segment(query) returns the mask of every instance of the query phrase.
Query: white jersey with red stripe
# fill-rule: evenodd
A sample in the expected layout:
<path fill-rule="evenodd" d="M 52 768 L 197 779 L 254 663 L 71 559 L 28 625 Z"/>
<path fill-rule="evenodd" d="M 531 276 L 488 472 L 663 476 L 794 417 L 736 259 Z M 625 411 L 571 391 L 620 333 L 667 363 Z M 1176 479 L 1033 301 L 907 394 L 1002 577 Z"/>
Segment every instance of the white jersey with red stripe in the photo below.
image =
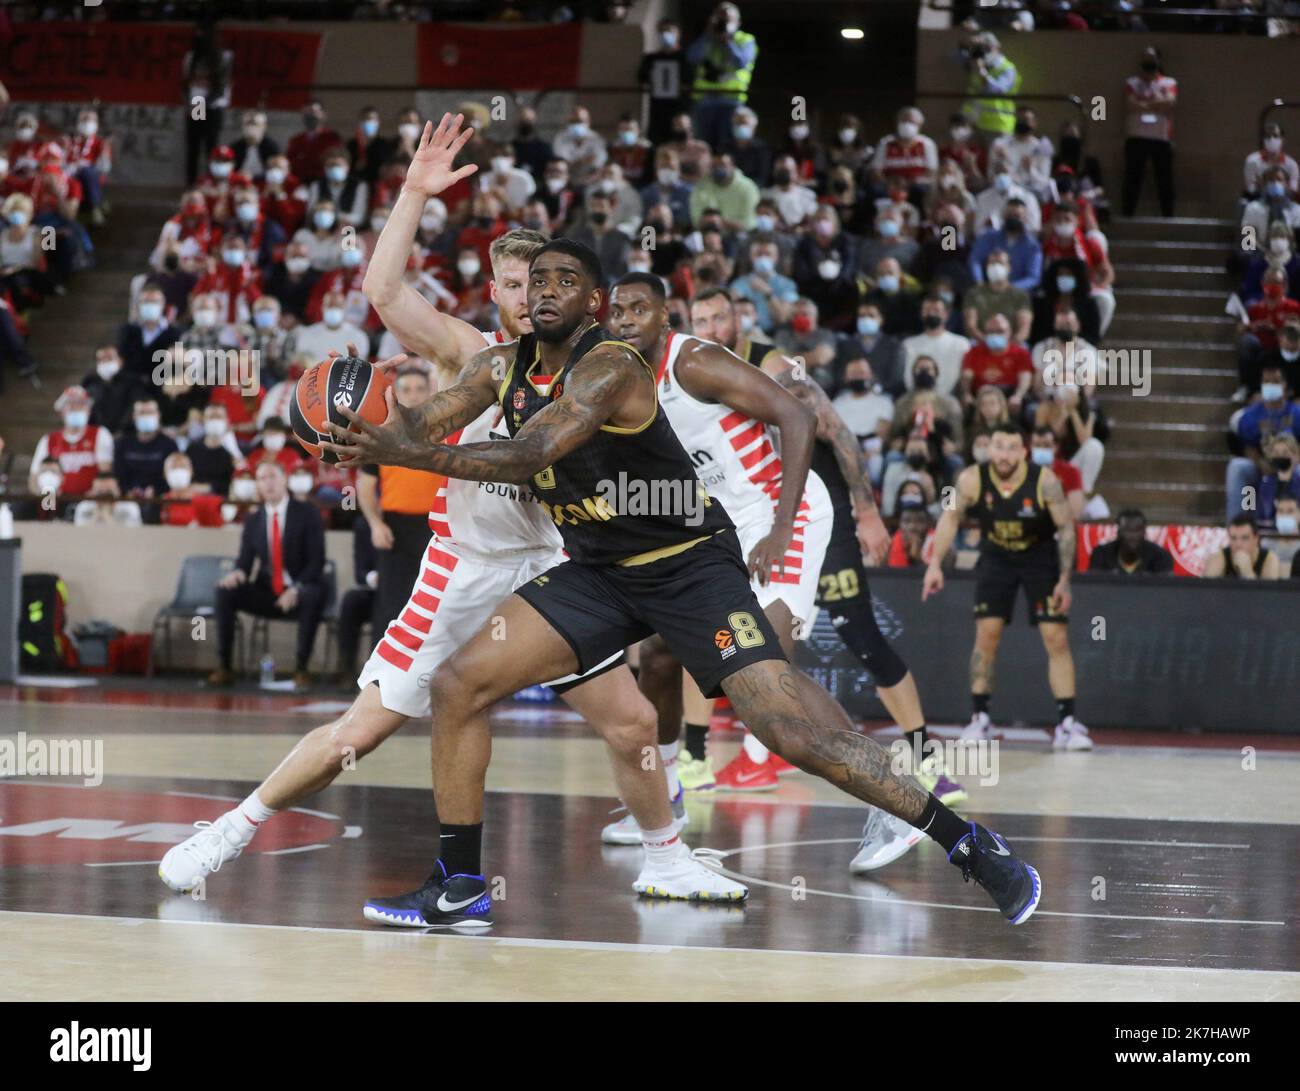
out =
<path fill-rule="evenodd" d="M 538 553 L 555 553 L 562 545 L 557 528 L 528 485 L 475 481 L 449 478 L 438 488 L 429 513 L 429 527 L 442 543 L 453 551 L 497 557 Z M 474 421 L 444 439 L 446 444 L 467 444 L 509 438 L 505 425 L 495 422 L 500 414 L 498 407 L 492 406 Z M 482 334 L 487 345 L 507 343 L 504 335 L 499 332 Z"/>
<path fill-rule="evenodd" d="M 734 523 L 745 556 L 771 530 L 782 487 L 782 464 L 766 424 L 722 404 L 701 401 L 685 391 L 677 380 L 675 365 L 682 348 L 700 339 L 669 332 L 664 351 L 657 367 L 659 401 L 711 498 L 719 500 Z M 820 570 L 829 539 L 833 513 L 829 495 L 821 479 L 810 470 L 794 523 L 791 543 L 780 569 L 775 565 L 766 585 L 755 587 L 763 606 L 778 598 L 787 602 L 796 618 L 810 619 Z"/>

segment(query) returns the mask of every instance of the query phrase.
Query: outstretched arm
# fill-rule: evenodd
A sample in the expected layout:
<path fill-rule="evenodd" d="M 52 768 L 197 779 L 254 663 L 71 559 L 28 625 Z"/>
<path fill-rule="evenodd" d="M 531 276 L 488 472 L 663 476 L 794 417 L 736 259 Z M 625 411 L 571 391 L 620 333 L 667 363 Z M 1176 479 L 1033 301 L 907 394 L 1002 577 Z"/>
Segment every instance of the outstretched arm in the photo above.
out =
<path fill-rule="evenodd" d="M 936 528 L 932 555 L 924 577 L 922 595 L 923 599 L 943 589 L 942 564 L 953 544 L 969 506 L 978 494 L 978 469 L 974 466 L 965 468 L 958 476 L 951 506 L 945 503 L 943 513 Z"/>
<path fill-rule="evenodd" d="M 416 441 L 385 424 L 375 427 L 344 408 L 343 413 L 362 431 L 353 434 L 334 424 L 329 425 L 336 442 L 321 445 L 339 454 L 341 466 L 375 462 L 424 470 L 462 479 L 512 483 L 523 483 L 588 440 L 615 415 L 645 370 L 627 349 L 614 346 L 594 349 L 570 374 L 562 396 L 528 421 L 513 439 L 453 446 Z"/>

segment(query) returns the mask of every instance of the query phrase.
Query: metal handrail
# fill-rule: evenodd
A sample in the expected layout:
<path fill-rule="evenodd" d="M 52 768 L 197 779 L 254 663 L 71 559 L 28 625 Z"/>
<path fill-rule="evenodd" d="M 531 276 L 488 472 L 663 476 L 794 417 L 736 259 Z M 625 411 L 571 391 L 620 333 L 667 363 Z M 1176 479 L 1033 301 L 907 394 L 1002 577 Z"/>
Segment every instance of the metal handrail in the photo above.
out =
<path fill-rule="evenodd" d="M 1260 110 L 1258 122 L 1258 127 L 1261 135 L 1271 113 L 1275 110 L 1300 108 L 1300 100 L 1273 99 Z"/>
<path fill-rule="evenodd" d="M 1119 11 L 1110 4 L 1095 0 L 1083 0 L 1074 4 L 1072 8 L 1073 13 L 1082 15 L 1115 16 L 1130 15 L 1141 17 L 1149 15 L 1159 17 L 1170 16 L 1192 16 L 1209 19 L 1231 18 L 1245 20 L 1266 20 L 1271 17 L 1266 13 L 1257 11 L 1223 10 L 1212 8 L 1182 8 L 1166 6 L 1163 2 L 1158 8 L 1138 8 L 1127 12 Z M 1035 14 L 1034 5 L 1027 0 L 1019 0 L 1011 4 L 1000 4 L 996 7 L 982 8 L 978 6 L 969 14 L 1029 11 Z M 925 0 L 925 6 L 931 10 L 950 13 L 956 10 L 955 0 L 942 3 L 937 0 Z"/>
<path fill-rule="evenodd" d="M 1064 103 L 1073 107 L 1079 115 L 1081 148 L 1087 147 L 1088 121 L 1088 114 L 1081 97 L 1076 95 L 1041 93 L 1003 94 L 999 93 L 983 95 L 977 93 L 949 91 L 928 91 L 918 90 L 913 97 L 918 102 L 927 98 L 947 99 L 965 101 L 981 98 L 1007 99 L 1018 105 L 1022 102 L 1045 102 Z"/>

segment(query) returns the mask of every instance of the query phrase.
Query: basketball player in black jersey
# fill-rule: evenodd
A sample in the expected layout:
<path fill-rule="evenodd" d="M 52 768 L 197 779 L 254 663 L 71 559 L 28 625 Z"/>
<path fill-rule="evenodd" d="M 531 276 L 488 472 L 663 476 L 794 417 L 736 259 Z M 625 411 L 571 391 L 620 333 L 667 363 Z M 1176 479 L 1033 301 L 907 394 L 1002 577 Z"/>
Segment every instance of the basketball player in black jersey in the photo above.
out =
<path fill-rule="evenodd" d="M 1014 925 L 1031 916 L 1041 896 L 1040 877 L 995 834 L 961 819 L 912 778 L 893 774 L 889 751 L 855 732 L 841 708 L 790 668 L 770 624 L 757 605 L 728 515 L 702 491 L 690 460 L 657 403 L 654 371 L 632 347 L 612 340 L 594 321 L 602 303 L 600 264 L 592 250 L 563 238 L 542 248 L 530 265 L 528 300 L 534 331 L 513 344 L 484 350 L 467 369 L 462 381 L 415 411 L 392 404 L 388 421 L 378 427 L 347 413 L 357 433 L 331 428 L 340 462 L 401 465 L 470 480 L 530 483 L 556 522 L 571 559 L 521 587 L 430 679 L 434 732 L 441 737 L 485 716 L 494 702 L 522 688 L 581 670 L 658 631 L 708 696 L 724 693 L 757 736 L 794 764 L 897 816 L 940 842 L 967 879 L 975 878 Z M 499 399 L 511 440 L 454 446 L 429 442 L 480 414 Z M 421 905 L 445 900 L 448 881 L 439 869 L 422 888 L 393 901 Z M 481 807 L 482 780 L 452 797 Z M 438 769 L 440 782 L 459 773 L 454 759 Z M 649 511 L 623 498 L 657 496 Z M 442 807 L 439 818 L 457 824 L 468 818 Z M 493 375 L 492 357 L 504 357 L 505 375 Z M 476 896 L 461 886 L 457 899 Z"/>
<path fill-rule="evenodd" d="M 1070 579 L 1075 557 L 1075 527 L 1061 483 L 1049 468 L 1027 461 L 1023 431 L 1013 424 L 1001 424 L 992 431 L 989 462 L 965 468 L 957 478 L 954 504 L 945 511 L 937 528 L 932 557 L 924 577 L 923 598 L 944 588 L 941 565 L 966 515 L 977 517 L 982 526 L 975 598 L 976 636 L 970 664 L 973 716 L 962 737 L 976 741 L 991 736 L 989 710 L 997 652 L 1004 627 L 1011 620 L 1019 588 L 1025 588 L 1030 622 L 1037 627 L 1047 653 L 1049 683 L 1057 704 L 1059 720 L 1052 740 L 1056 749 L 1085 750 L 1093 748 L 1086 727 L 1075 718 L 1075 670 L 1068 639 L 1068 611 L 1071 599 Z"/>

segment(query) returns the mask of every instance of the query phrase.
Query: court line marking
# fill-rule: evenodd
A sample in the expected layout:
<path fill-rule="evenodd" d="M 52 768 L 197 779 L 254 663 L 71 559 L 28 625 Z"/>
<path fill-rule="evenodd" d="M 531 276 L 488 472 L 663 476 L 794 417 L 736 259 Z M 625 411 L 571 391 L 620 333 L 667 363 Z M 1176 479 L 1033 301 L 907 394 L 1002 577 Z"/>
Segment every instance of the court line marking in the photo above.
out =
<path fill-rule="evenodd" d="M 1078 838 L 1016 835 L 1008 839 L 1019 841 L 1083 844 L 1113 844 L 1157 847 L 1250 849 L 1251 845 L 1245 844 L 1139 840 L 1111 838 Z M 773 848 L 798 847 L 812 845 L 837 844 L 858 844 L 862 839 L 858 837 L 799 841 L 767 844 L 758 846 L 744 846 L 729 850 L 716 850 L 716 855 L 723 857 L 743 852 Z"/>
<path fill-rule="evenodd" d="M 326 934 L 339 934 L 411 941 L 435 940 L 491 943 L 496 945 L 529 948 L 659 954 L 677 951 L 734 954 L 758 953 L 800 957 L 873 959 L 922 960 L 950 965 L 959 962 L 1001 965 L 1018 968 L 1028 966 L 1066 970 L 1091 969 L 1196 973 L 1219 975 L 1274 974 L 1300 981 L 1300 972 L 1222 967 L 1200 967 L 1139 963 L 1083 962 L 861 952 L 809 951 L 779 948 L 695 946 L 672 944 L 623 943 L 606 941 L 568 940 L 464 934 L 449 934 L 445 931 L 390 928 L 359 928 L 247 923 L 228 921 L 166 919 L 49 912 L 0 910 L 0 917 L 31 917 L 118 923 L 135 927 L 146 924 L 255 929 Z M 691 911 L 709 911 L 708 908 L 677 903 L 677 907 Z"/>
<path fill-rule="evenodd" d="M 711 869 L 738 881 L 779 890 L 866 902 L 877 902 L 899 905 L 981 912 L 1000 912 L 995 906 L 974 906 L 913 900 L 904 898 L 867 896 L 847 892 L 831 891 L 762 879 L 716 865 Z M 1081 919 L 1143 921 L 1177 924 L 1191 924 L 1195 923 L 1233 925 L 1274 926 L 1287 927 L 1287 921 L 1154 916 L 1122 914 L 1081 913 L 1038 909 L 1034 915 Z M 829 839 L 817 841 L 791 842 L 743 847 L 729 850 L 705 849 L 696 851 L 696 858 L 709 867 L 709 859 L 720 860 L 744 852 L 763 851 L 769 848 L 800 847 L 811 845 L 841 843 L 860 843 L 860 839 Z"/>

